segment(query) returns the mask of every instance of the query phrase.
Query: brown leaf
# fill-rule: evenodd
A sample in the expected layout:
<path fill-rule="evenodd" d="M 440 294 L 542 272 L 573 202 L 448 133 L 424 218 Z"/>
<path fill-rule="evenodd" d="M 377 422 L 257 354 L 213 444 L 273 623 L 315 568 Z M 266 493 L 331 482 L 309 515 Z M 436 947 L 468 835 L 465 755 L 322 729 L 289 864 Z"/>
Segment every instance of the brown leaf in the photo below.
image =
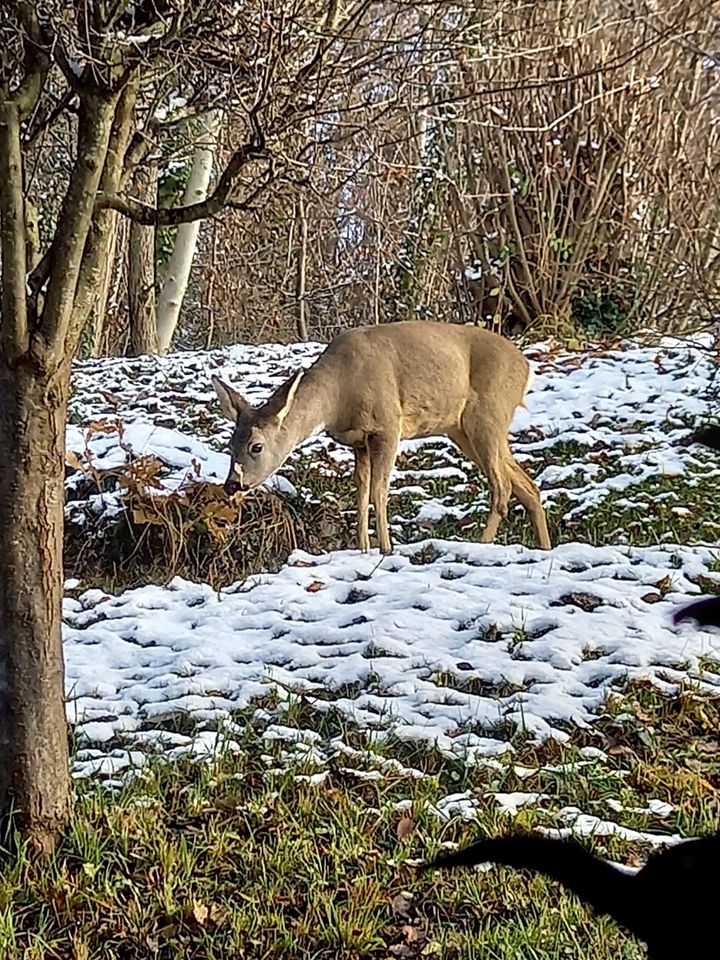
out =
<path fill-rule="evenodd" d="M 420 927 L 409 924 L 402 927 L 402 932 L 405 938 L 408 943 L 415 943 L 425 939 L 425 933 Z"/>
<path fill-rule="evenodd" d="M 203 516 L 209 518 L 220 519 L 228 521 L 233 521 L 237 516 L 237 509 L 227 502 L 219 501 L 207 503 L 203 510 Z"/>
<path fill-rule="evenodd" d="M 205 927 L 209 924 L 214 924 L 221 920 L 224 914 L 223 908 L 215 904 L 208 905 L 200 901 L 193 899 L 190 912 L 193 918 L 201 927 Z"/>
<path fill-rule="evenodd" d="M 205 926 L 209 918 L 210 911 L 206 905 L 199 901 L 193 900 L 192 902 L 191 913 L 196 922 L 201 926 Z"/>
<path fill-rule="evenodd" d="M 644 710 L 639 706 L 636 705 L 634 709 L 635 716 L 640 722 L 644 723 L 649 724 L 653 722 L 653 718 L 651 714 Z"/>
<path fill-rule="evenodd" d="M 402 891 L 393 898 L 391 905 L 392 912 L 397 915 L 408 918 L 413 907 L 414 898 L 413 894 L 407 891 Z"/>
<path fill-rule="evenodd" d="M 657 593 L 650 593 L 643 595 L 641 599 L 645 602 L 649 604 L 653 604 L 659 602 L 663 599 L 661 594 Z"/>
<path fill-rule="evenodd" d="M 671 589 L 672 583 L 672 579 L 670 575 L 667 575 L 662 578 L 656 583 L 654 585 L 660 592 L 663 596 Z"/>
<path fill-rule="evenodd" d="M 317 592 L 324 589 L 325 585 L 323 582 L 316 580 L 312 582 L 305 588 L 307 592 Z"/>
<path fill-rule="evenodd" d="M 406 944 L 394 944 L 388 948 L 390 955 L 401 960 L 410 960 L 417 956 L 417 949 Z"/>
<path fill-rule="evenodd" d="M 90 422 L 83 427 L 86 437 L 90 437 L 94 434 L 101 433 L 120 433 L 120 424 L 117 420 L 99 419 Z"/>
<path fill-rule="evenodd" d="M 397 839 L 401 842 L 410 836 L 414 831 L 416 827 L 416 823 L 411 816 L 404 816 L 397 822 L 396 831 Z"/>
<path fill-rule="evenodd" d="M 132 512 L 133 522 L 139 524 L 157 524 L 162 523 L 157 513 L 158 512 L 152 512 L 143 506 L 134 506 Z"/>
<path fill-rule="evenodd" d="M 74 470 L 84 470 L 84 464 L 80 457 L 75 452 L 70 450 L 66 450 L 65 459 L 65 463 Z"/>

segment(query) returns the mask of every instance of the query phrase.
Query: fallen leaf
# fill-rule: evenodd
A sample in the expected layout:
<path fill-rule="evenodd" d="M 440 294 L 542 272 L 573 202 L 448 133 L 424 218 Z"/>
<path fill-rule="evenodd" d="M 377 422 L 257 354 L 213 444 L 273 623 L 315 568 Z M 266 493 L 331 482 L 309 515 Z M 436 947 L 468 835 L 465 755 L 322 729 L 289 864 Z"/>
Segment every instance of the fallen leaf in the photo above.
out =
<path fill-rule="evenodd" d="M 67 449 L 65 456 L 65 463 L 74 470 L 82 470 L 84 466 L 83 462 L 77 454 L 73 451 Z"/>
<path fill-rule="evenodd" d="M 664 598 L 658 593 L 649 593 L 642 596 L 641 599 L 645 602 L 649 604 L 653 604 L 661 601 Z"/>
<path fill-rule="evenodd" d="M 398 841 L 403 841 L 413 833 L 416 828 L 416 824 L 411 816 L 403 816 L 398 822 L 396 828 L 396 833 Z"/>
<path fill-rule="evenodd" d="M 425 935 L 422 929 L 417 926 L 408 924 L 402 927 L 402 932 L 408 943 L 415 943 L 425 939 Z"/>
<path fill-rule="evenodd" d="M 324 589 L 325 585 L 323 582 L 315 580 L 309 584 L 306 588 L 306 592 L 317 592 Z"/>
<path fill-rule="evenodd" d="M 201 926 L 205 926 L 209 918 L 210 911 L 206 905 L 199 901 L 193 899 L 191 913 L 196 922 Z"/>
<path fill-rule="evenodd" d="M 414 900 L 413 894 L 407 891 L 402 891 L 393 898 L 391 905 L 392 912 L 397 915 L 408 918 L 412 909 Z"/>

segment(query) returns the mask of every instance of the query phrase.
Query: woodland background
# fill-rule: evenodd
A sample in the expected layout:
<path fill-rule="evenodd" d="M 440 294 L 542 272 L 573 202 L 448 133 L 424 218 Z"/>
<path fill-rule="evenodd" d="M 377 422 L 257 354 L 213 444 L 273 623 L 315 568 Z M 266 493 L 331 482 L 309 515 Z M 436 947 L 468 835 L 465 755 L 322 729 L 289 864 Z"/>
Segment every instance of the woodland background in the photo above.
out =
<path fill-rule="evenodd" d="M 720 264 L 720 92 L 718 4 L 691 0 L 564 0 L 536 3 L 496 0 L 492 3 L 364 3 L 352 10 L 339 35 L 329 35 L 338 10 L 319 10 L 314 31 L 311 5 L 251 3 L 216 46 L 183 55 L 182 66 L 143 79 L 135 108 L 138 131 L 125 163 L 129 196 L 167 206 L 202 198 L 255 122 L 272 149 L 271 160 L 258 159 L 244 167 L 230 207 L 201 223 L 176 228 L 138 225 L 114 211 L 103 285 L 81 342 L 82 356 L 153 352 L 173 347 L 210 347 L 238 341 L 326 339 L 343 326 L 416 317 L 481 322 L 512 333 L 532 327 L 541 334 L 567 336 L 624 333 L 649 325 L 680 332 L 717 316 Z M 39 125 L 29 198 L 39 212 L 39 240 L 56 218 L 72 156 L 74 113 L 58 108 L 52 123 Z M 310 43 L 327 33 L 325 60 L 304 86 L 288 79 Z M 232 45 L 222 82 L 208 80 L 204 58 L 224 58 Z M 187 291 L 179 313 L 179 300 L 190 263 Z"/>

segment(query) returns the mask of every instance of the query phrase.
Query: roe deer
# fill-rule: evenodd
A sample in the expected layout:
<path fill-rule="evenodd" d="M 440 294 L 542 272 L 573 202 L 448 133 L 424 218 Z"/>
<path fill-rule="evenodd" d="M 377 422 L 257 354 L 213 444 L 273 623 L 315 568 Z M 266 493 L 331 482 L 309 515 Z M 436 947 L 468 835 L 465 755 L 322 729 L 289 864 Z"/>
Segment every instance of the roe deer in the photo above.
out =
<path fill-rule="evenodd" d="M 229 495 L 256 487 L 274 473 L 298 444 L 311 435 L 324 430 L 336 441 L 354 449 L 359 548 L 369 550 L 368 519 L 369 500 L 374 505 L 379 545 L 383 554 L 392 552 L 387 512 L 390 477 L 400 440 L 442 435 L 449 438 L 484 472 L 490 488 L 490 513 L 479 541 L 492 543 L 513 493 L 529 513 L 538 547 L 552 547 L 538 489 L 511 453 L 507 435 L 516 408 L 522 404 L 532 376 L 529 363 L 517 347 L 497 334 L 475 327 L 424 321 L 407 321 L 346 330 L 337 336 L 308 370 L 295 372 L 262 406 L 253 407 L 231 387 L 214 377 L 212 381 L 224 414 L 236 423 L 230 444 L 231 468 L 224 487 Z"/>
<path fill-rule="evenodd" d="M 695 960 L 711 956 L 717 948 L 715 929 L 716 890 L 714 886 L 720 861 L 720 833 L 686 841 L 651 855 L 643 868 L 636 874 L 628 874 L 593 855 L 577 842 L 530 835 L 501 836 L 480 841 L 457 851 L 443 855 L 423 866 L 423 870 L 491 862 L 538 872 L 557 880 L 597 912 L 608 915 L 648 945 L 648 960 L 679 960 L 686 957 Z"/>

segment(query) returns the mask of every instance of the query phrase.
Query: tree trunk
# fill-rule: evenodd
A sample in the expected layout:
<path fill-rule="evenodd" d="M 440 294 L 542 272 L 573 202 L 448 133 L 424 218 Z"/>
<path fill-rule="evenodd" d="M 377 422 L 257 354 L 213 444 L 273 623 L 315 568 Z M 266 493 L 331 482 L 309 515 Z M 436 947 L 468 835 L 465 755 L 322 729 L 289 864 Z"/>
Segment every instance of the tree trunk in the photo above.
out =
<path fill-rule="evenodd" d="M 103 352 L 103 346 L 106 341 L 105 331 L 109 297 L 111 286 L 117 272 L 116 263 L 117 242 L 120 223 L 120 215 L 113 211 L 109 219 L 107 247 L 107 256 L 102 265 L 102 277 L 100 281 L 98 293 L 91 315 L 91 332 L 90 355 L 94 358 L 100 357 Z"/>
<path fill-rule="evenodd" d="M 16 824 L 38 854 L 51 852 L 67 822 L 70 795 L 68 735 L 64 699 L 57 693 L 65 688 L 61 628 L 62 578 L 57 575 L 62 566 L 65 427 L 68 397 L 69 363 L 64 363 L 51 377 L 25 359 L 12 364 L 0 360 L 0 448 L 3 452 L 3 466 L 0 475 L 0 715 L 0 811 L 15 810 Z"/>
<path fill-rule="evenodd" d="M 169 350 L 177 324 L 183 299 L 186 292 L 196 247 L 200 224 L 200 220 L 189 223 L 181 224 L 178 228 L 175 244 L 165 279 L 157 302 L 157 327 L 160 352 L 164 354 Z M 204 200 L 207 195 L 218 138 L 222 111 L 212 110 L 204 117 L 194 156 L 192 168 L 185 193 L 183 203 L 187 205 Z"/>
<path fill-rule="evenodd" d="M 296 332 L 299 340 L 306 342 L 308 338 L 306 307 L 306 284 L 308 229 L 306 210 L 304 197 L 301 195 L 298 200 L 297 209 L 300 236 L 297 254 L 295 294 L 296 326 Z"/>
<path fill-rule="evenodd" d="M 130 229 L 128 271 L 128 295 L 131 355 L 137 356 L 159 353 L 155 292 L 155 228 L 131 222 Z M 136 171 L 134 178 L 134 192 L 139 199 L 154 206 L 157 198 L 157 168 L 154 163 L 148 163 Z"/>

